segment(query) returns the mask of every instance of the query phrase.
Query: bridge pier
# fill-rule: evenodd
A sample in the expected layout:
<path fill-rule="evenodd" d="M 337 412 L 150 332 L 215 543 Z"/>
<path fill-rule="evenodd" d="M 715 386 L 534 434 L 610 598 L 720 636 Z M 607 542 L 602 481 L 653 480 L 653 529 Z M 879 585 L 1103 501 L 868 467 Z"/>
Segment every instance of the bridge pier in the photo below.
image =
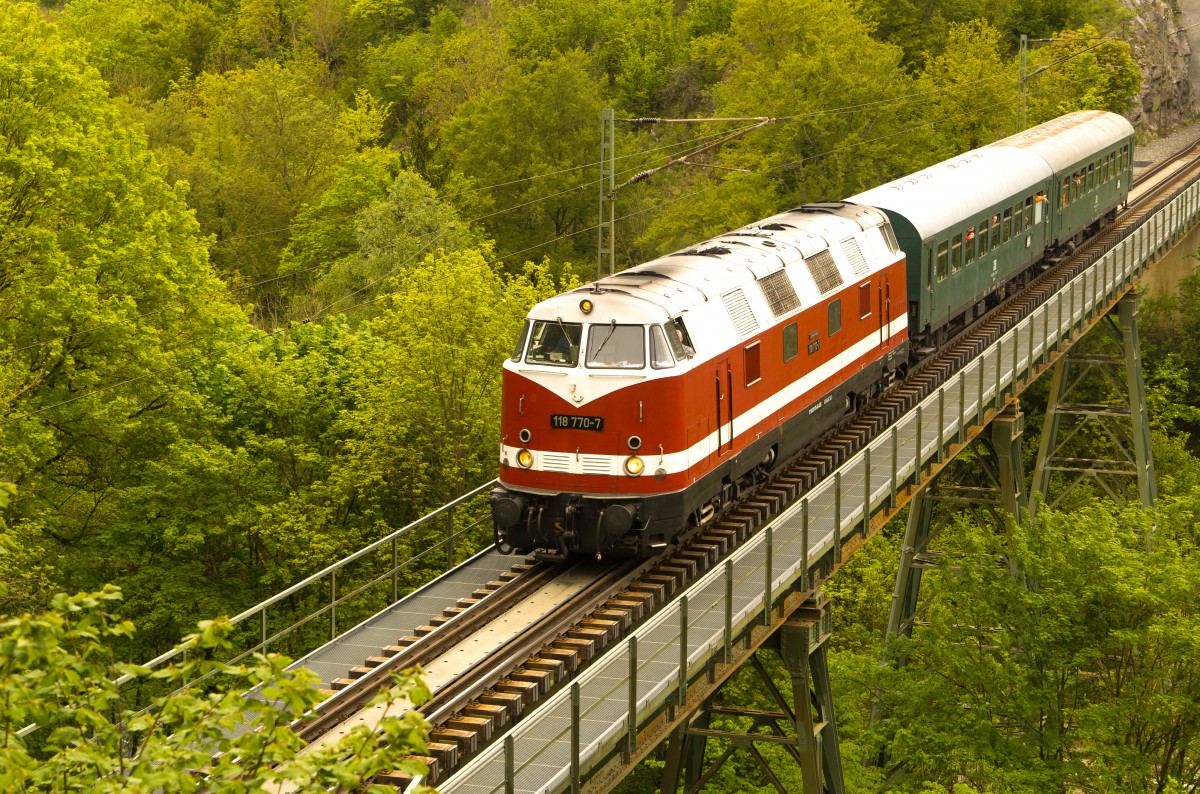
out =
<path fill-rule="evenodd" d="M 1055 506 L 1085 481 L 1094 483 L 1121 505 L 1136 499 L 1147 508 L 1156 504 L 1156 489 L 1138 331 L 1136 323 L 1140 297 L 1133 289 L 1117 302 L 1115 313 L 1111 310 L 1098 325 L 1108 333 L 1100 337 L 1110 344 L 1098 354 L 1078 344 L 1056 362 L 1033 479 L 1033 487 L 1047 505 Z M 1096 447 L 1097 440 L 1108 440 L 1108 445 Z"/>
<path fill-rule="evenodd" d="M 818 590 L 785 621 L 749 659 L 749 665 L 778 710 L 763 710 L 719 705 L 720 689 L 713 693 L 670 734 L 661 787 L 662 792 L 700 792 L 739 750 L 754 757 L 767 780 L 782 794 L 792 793 L 758 747 L 767 744 L 782 746 L 802 772 L 804 794 L 844 794 L 845 790 L 826 652 L 831 623 L 829 603 Z M 791 690 L 790 697 L 781 690 L 759 655 L 768 649 L 778 655 L 790 676 Z M 713 716 L 731 718 L 750 723 L 743 731 L 712 729 Z M 706 750 L 709 739 L 725 745 L 721 755 L 706 767 Z"/>

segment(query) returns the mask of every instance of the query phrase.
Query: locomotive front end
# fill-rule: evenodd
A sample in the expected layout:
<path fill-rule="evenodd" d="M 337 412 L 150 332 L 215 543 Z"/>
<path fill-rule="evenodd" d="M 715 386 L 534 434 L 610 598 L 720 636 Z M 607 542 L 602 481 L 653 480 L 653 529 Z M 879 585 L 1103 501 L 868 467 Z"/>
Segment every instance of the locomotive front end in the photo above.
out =
<path fill-rule="evenodd" d="M 491 499 L 497 549 L 561 558 L 574 554 L 627 557 L 648 555 L 654 548 L 661 548 L 683 520 L 681 494 L 687 483 L 678 376 L 688 369 L 690 349 L 682 322 L 673 320 L 664 309 L 613 290 L 592 291 L 584 289 L 556 297 L 535 306 L 521 331 L 513 356 L 503 365 L 500 482 Z"/>

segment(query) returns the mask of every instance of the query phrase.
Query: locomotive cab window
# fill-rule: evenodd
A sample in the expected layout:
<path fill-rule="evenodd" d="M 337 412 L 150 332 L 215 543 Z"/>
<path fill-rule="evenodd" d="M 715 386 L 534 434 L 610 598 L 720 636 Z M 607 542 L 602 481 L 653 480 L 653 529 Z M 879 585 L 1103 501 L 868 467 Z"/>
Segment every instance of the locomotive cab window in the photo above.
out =
<path fill-rule="evenodd" d="M 638 325 L 618 325 L 614 323 L 607 325 L 590 325 L 586 359 L 586 366 L 590 368 L 625 369 L 642 369 L 645 365 L 645 345 L 643 327 Z"/>
<path fill-rule="evenodd" d="M 670 349 L 666 334 L 662 326 L 655 325 L 650 327 L 650 358 L 652 368 L 657 369 L 674 368 L 675 360 Z"/>
<path fill-rule="evenodd" d="M 761 345 L 758 341 L 744 348 L 744 364 L 745 386 L 748 387 L 761 380 Z"/>
<path fill-rule="evenodd" d="M 530 327 L 530 322 L 527 318 L 523 324 L 515 344 L 513 352 L 510 359 L 515 362 L 519 361 L 524 350 Z"/>
<path fill-rule="evenodd" d="M 692 357 L 695 353 L 694 346 L 681 317 L 663 324 L 663 329 L 667 336 L 668 342 L 677 360 L 681 360 Z"/>
<path fill-rule="evenodd" d="M 567 323 L 556 320 L 537 320 L 533 324 L 529 348 L 525 359 L 526 363 L 565 367 L 575 367 L 578 362 L 579 344 L 582 333 L 582 323 Z"/>
<path fill-rule="evenodd" d="M 840 299 L 836 299 L 829 304 L 828 313 L 828 335 L 832 336 L 839 332 L 842 326 L 841 305 Z"/>

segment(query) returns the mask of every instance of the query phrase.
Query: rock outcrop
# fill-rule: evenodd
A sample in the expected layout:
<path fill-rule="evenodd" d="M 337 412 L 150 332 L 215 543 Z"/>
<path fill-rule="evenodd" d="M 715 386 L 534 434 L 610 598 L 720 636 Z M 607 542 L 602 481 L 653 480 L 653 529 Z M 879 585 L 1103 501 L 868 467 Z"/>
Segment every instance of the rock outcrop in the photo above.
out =
<path fill-rule="evenodd" d="M 1127 115 L 1138 130 L 1156 135 L 1192 117 L 1196 111 L 1193 87 L 1193 72 L 1198 65 L 1192 64 L 1192 50 L 1189 36 L 1196 36 L 1200 31 L 1185 29 L 1191 9 L 1180 5 L 1196 6 L 1197 21 L 1200 21 L 1200 3 L 1195 0 L 1120 0 L 1135 16 L 1130 25 L 1128 39 L 1143 74 L 1143 85 L 1134 107 Z"/>

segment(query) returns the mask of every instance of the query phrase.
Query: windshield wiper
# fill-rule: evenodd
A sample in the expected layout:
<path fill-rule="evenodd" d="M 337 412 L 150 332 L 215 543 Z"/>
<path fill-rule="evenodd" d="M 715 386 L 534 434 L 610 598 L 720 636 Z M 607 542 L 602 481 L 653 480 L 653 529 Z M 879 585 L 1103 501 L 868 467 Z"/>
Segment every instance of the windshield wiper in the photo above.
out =
<path fill-rule="evenodd" d="M 588 360 L 589 362 L 594 360 L 602 350 L 615 331 L 616 325 L 615 317 L 611 322 L 609 331 L 595 351 L 590 356 Z"/>

